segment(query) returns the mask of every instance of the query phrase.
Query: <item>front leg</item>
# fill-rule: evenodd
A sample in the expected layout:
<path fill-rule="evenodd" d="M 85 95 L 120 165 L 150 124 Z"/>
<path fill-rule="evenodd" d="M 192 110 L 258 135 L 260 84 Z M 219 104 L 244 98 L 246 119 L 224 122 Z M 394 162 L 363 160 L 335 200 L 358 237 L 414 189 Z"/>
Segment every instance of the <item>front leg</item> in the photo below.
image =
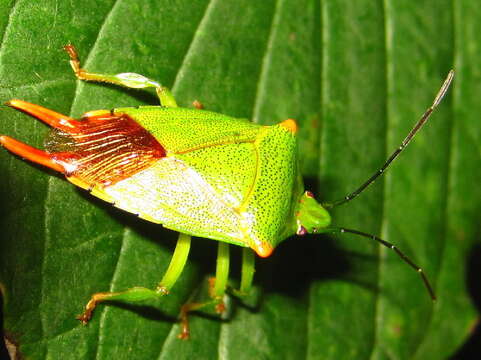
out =
<path fill-rule="evenodd" d="M 81 80 L 88 81 L 106 82 L 130 88 L 144 88 L 153 87 L 155 88 L 160 101 L 161 105 L 167 107 L 177 107 L 177 104 L 169 89 L 155 81 L 135 73 L 122 73 L 113 75 L 92 73 L 80 67 L 80 61 L 76 50 L 74 46 L 69 44 L 63 47 L 70 57 L 70 64 L 77 78 Z"/>

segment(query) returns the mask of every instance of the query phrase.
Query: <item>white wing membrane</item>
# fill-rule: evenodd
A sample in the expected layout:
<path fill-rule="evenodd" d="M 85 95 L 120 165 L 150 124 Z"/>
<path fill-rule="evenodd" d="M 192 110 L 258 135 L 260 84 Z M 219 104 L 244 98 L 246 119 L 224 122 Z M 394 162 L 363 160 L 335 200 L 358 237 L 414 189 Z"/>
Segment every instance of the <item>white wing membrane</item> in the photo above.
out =
<path fill-rule="evenodd" d="M 234 209 L 226 204 L 212 187 L 200 174 L 180 160 L 173 157 L 167 157 L 160 160 L 153 166 L 113 185 L 105 188 L 105 192 L 115 201 L 115 205 L 130 212 L 137 212 L 139 216 L 162 224 L 168 228 L 190 234 L 236 243 L 237 238 L 241 244 L 243 236 L 240 230 L 240 216 Z"/>

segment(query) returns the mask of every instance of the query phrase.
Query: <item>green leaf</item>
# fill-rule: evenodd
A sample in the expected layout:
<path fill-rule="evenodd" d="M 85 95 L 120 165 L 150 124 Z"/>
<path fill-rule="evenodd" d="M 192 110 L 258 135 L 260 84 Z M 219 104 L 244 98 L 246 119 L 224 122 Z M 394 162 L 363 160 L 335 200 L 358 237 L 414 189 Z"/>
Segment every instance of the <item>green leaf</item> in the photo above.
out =
<path fill-rule="evenodd" d="M 297 119 L 301 127 L 300 151 L 308 186 L 326 201 L 341 198 L 365 180 L 398 145 L 431 101 L 451 67 L 457 71 L 453 87 L 426 127 L 384 177 L 355 200 L 334 210 L 334 223 L 376 234 L 394 243 L 425 270 L 434 285 L 439 300 L 432 305 L 418 275 L 389 250 L 365 239 L 353 236 L 289 238 L 269 259 L 257 261 L 256 289 L 260 305 L 254 310 L 230 300 L 228 319 L 191 316 L 192 340 L 177 340 L 179 307 L 193 297 L 200 297 L 215 266 L 216 243 L 194 238 L 190 262 L 169 297 L 142 305 L 100 305 L 90 323 L 84 327 L 75 319 L 93 292 L 122 290 L 134 286 L 154 287 L 166 269 L 177 235 L 121 212 L 79 190 L 55 174 L 0 150 L 0 227 L 0 289 L 3 295 L 4 331 L 10 342 L 28 359 L 104 359 L 215 359 L 366 359 L 404 359 L 447 358 L 463 345 L 477 316 L 466 289 L 466 258 L 478 239 L 481 166 L 481 130 L 477 90 L 480 82 L 481 42 L 479 38 L 481 9 L 468 1 L 426 0 L 417 2 L 273 0 L 257 1 L 184 0 L 58 1 L 0 1 L 0 102 L 16 97 L 76 117 L 89 110 L 157 103 L 154 93 L 76 82 L 61 47 L 70 42 L 78 48 L 84 66 L 91 71 L 110 73 L 133 71 L 157 80 L 172 89 L 181 107 L 199 99 L 208 109 L 269 124 L 289 118 Z M 47 127 L 19 112 L 3 106 L 0 110 L 0 132 L 41 148 Z M 239 268 L 234 266 L 231 273 L 238 278 Z"/>

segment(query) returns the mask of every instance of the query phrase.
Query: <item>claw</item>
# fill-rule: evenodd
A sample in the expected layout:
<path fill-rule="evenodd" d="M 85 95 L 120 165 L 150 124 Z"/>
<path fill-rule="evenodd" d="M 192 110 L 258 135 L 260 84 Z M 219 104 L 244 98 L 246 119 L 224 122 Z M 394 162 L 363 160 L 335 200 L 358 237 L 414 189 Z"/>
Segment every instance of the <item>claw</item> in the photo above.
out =
<path fill-rule="evenodd" d="M 12 99 L 5 104 L 7 105 L 25 112 L 26 113 L 35 117 L 52 127 L 59 129 L 67 133 L 71 133 L 72 131 L 77 130 L 79 126 L 79 122 L 74 119 L 62 114 L 58 113 L 46 108 L 20 100 L 16 99 Z"/>
<path fill-rule="evenodd" d="M 50 168 L 61 173 L 65 173 L 66 171 L 64 167 L 53 159 L 53 155 L 49 153 L 35 148 L 25 144 L 8 136 L 0 136 L 0 144 L 13 153 L 21 157 L 31 161 Z"/>

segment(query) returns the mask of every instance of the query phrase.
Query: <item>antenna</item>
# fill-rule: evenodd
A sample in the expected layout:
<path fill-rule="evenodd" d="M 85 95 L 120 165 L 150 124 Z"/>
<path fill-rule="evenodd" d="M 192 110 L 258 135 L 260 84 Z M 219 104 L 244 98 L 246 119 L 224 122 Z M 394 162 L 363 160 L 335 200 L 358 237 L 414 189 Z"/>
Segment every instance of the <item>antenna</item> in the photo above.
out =
<path fill-rule="evenodd" d="M 439 104 L 446 93 L 454 77 L 454 72 L 452 69 L 448 74 L 442 86 L 436 96 L 432 104 L 424 113 L 397 149 L 391 154 L 387 160 L 372 176 L 353 192 L 341 199 L 330 203 L 323 203 L 322 206 L 326 208 L 332 208 L 347 203 L 356 197 L 361 193 L 379 177 L 384 173 L 391 164 L 407 146 L 415 135 L 420 130 L 430 117 L 433 112 Z"/>
<path fill-rule="evenodd" d="M 419 273 L 426 288 L 432 300 L 435 301 L 436 297 L 433 289 L 429 281 L 422 268 L 417 265 L 408 257 L 400 250 L 393 244 L 382 239 L 374 235 L 355 230 L 344 228 L 330 228 L 322 231 L 322 232 L 339 233 L 349 233 L 361 236 L 362 237 L 371 239 L 379 243 L 392 250 L 406 263 L 418 273 Z"/>

